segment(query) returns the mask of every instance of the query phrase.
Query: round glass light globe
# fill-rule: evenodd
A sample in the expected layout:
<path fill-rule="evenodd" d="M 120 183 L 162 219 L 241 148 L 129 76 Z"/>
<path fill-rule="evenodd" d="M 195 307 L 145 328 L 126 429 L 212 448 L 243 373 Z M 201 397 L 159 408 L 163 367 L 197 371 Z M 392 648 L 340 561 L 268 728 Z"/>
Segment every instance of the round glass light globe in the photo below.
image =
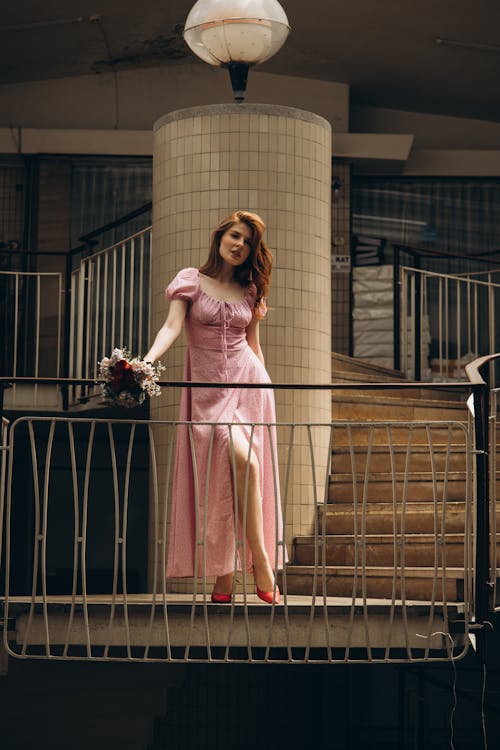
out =
<path fill-rule="evenodd" d="M 277 0 L 198 0 L 189 14 L 185 24 L 184 37 L 187 44 L 198 57 L 212 65 L 222 65 L 234 62 L 250 64 L 261 63 L 273 56 L 281 47 L 287 38 L 290 28 L 285 12 Z"/>

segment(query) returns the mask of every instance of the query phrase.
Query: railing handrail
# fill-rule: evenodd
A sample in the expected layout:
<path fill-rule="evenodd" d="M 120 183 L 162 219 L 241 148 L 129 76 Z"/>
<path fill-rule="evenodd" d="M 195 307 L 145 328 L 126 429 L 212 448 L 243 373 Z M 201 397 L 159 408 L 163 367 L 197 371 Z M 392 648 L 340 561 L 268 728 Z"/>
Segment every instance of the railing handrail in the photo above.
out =
<path fill-rule="evenodd" d="M 487 287 L 500 288 L 500 283 L 491 282 L 478 280 L 476 279 L 465 278 L 461 275 L 431 271 L 426 269 L 416 268 L 409 266 L 400 266 L 401 271 L 417 273 L 424 276 L 448 279 L 464 283 L 470 283 Z"/>
<path fill-rule="evenodd" d="M 133 240 L 148 232 L 152 231 L 152 225 L 149 225 L 128 236 L 127 237 L 90 254 L 81 260 L 81 264 L 93 261 L 99 256 L 112 251 L 116 248 L 124 245 L 128 242 Z M 80 269 L 74 268 L 73 273 L 77 272 Z"/>
<path fill-rule="evenodd" d="M 488 355 L 480 357 L 465 365 L 465 370 L 471 384 L 478 385 L 487 385 L 487 381 L 485 381 L 480 372 L 484 367 L 487 364 L 492 362 L 500 357 L 500 353 L 496 353 Z"/>
<path fill-rule="evenodd" d="M 57 276 L 62 278 L 62 272 L 57 272 L 55 271 L 51 272 L 29 271 L 12 271 L 0 269 L 0 274 L 5 275 L 28 276 Z"/>
<path fill-rule="evenodd" d="M 160 387 L 219 388 L 265 389 L 278 390 L 323 390 L 364 389 L 378 390 L 391 389 L 395 390 L 413 388 L 417 389 L 428 388 L 443 390 L 460 390 L 482 384 L 470 383 L 465 381 L 435 382 L 409 381 L 374 382 L 310 383 L 273 383 L 238 382 L 190 381 L 179 380 L 171 381 L 161 381 L 157 382 Z M 8 387 L 12 384 L 31 385 L 94 386 L 104 382 L 103 380 L 88 378 L 45 377 L 47 378 L 0 376 L 0 388 Z"/>
<path fill-rule="evenodd" d="M 80 236 L 78 240 L 84 243 L 87 243 L 96 237 L 122 225 L 143 214 L 146 213 L 152 209 L 152 202 L 150 201 L 142 206 L 129 212 L 118 219 L 101 226 L 84 235 Z"/>
<path fill-rule="evenodd" d="M 500 261 L 488 260 L 482 256 L 490 256 L 500 254 L 500 249 L 486 252 L 475 255 L 467 255 L 454 253 L 450 253 L 446 251 L 433 250 L 429 248 L 423 248 L 396 243 L 392 243 L 392 247 L 397 251 L 404 252 L 417 258 L 428 257 L 450 258 L 465 261 L 470 261 L 484 263 L 491 263 L 500 266 Z"/>

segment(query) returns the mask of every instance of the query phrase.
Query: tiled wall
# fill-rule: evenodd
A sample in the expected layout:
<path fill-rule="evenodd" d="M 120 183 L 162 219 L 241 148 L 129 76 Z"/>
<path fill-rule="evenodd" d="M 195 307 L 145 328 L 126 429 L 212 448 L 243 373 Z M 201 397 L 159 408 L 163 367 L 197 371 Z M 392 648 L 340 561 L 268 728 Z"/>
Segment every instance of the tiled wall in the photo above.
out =
<path fill-rule="evenodd" d="M 246 208 L 261 214 L 267 226 L 267 242 L 274 255 L 275 263 L 268 303 L 270 311 L 261 328 L 261 340 L 267 367 L 274 383 L 330 383 L 331 323 L 330 319 L 331 156 L 330 124 L 318 116 L 288 108 L 263 105 L 234 105 L 230 104 L 182 110 L 162 118 L 155 126 L 153 185 L 152 328 L 154 333 L 164 321 L 167 311 L 164 288 L 180 268 L 202 265 L 207 256 L 211 231 L 226 216 L 238 208 Z M 304 433 L 294 457 L 295 467 L 287 523 L 287 544 L 296 534 L 310 531 L 314 511 L 309 452 Z M 330 421 L 330 392 L 276 391 L 277 419 L 284 421 Z M 175 419 L 178 414 L 179 391 L 172 391 L 152 403 L 152 418 Z M 184 354 L 183 343 L 177 343 L 167 356 L 168 379 L 182 379 Z M 324 458 L 326 454 L 321 436 L 315 446 Z M 284 448 L 280 448 L 280 460 L 284 455 Z"/>

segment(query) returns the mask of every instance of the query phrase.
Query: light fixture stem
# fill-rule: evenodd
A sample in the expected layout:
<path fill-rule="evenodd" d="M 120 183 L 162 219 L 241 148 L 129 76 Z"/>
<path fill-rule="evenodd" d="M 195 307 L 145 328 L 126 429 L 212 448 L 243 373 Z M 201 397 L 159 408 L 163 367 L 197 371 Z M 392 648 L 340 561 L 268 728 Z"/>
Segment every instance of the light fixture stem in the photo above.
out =
<path fill-rule="evenodd" d="M 236 102 L 240 103 L 244 101 L 245 97 L 249 66 L 248 64 L 244 63 L 231 62 L 228 66 L 234 97 Z"/>

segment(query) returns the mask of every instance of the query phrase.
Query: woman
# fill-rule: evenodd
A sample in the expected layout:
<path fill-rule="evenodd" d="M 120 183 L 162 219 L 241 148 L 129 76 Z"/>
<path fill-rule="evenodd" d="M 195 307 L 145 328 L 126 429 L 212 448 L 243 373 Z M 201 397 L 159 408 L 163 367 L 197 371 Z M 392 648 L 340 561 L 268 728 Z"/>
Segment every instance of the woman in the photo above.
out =
<path fill-rule="evenodd" d="M 213 427 L 206 425 L 179 425 L 173 483 L 173 500 L 167 570 L 168 577 L 184 577 L 204 574 L 217 577 L 211 597 L 214 603 L 229 603 L 232 599 L 235 570 L 245 566 L 253 571 L 258 596 L 267 603 L 279 602 L 280 594 L 272 570 L 283 567 L 282 521 L 278 486 L 274 429 L 249 423 L 275 423 L 274 399 L 271 389 L 195 388 L 184 390 L 181 398 L 180 421 L 227 423 Z M 259 322 L 266 314 L 265 297 L 268 291 L 273 257 L 263 241 L 264 223 L 260 217 L 247 211 L 236 211 L 214 230 L 208 260 L 200 269 L 188 268 L 181 270 L 167 288 L 166 295 L 171 302 L 167 319 L 145 357 L 146 361 L 156 361 L 170 348 L 185 325 L 188 346 L 185 369 L 185 381 L 270 383 L 259 341 Z M 239 541 L 236 549 L 236 528 Z"/>

